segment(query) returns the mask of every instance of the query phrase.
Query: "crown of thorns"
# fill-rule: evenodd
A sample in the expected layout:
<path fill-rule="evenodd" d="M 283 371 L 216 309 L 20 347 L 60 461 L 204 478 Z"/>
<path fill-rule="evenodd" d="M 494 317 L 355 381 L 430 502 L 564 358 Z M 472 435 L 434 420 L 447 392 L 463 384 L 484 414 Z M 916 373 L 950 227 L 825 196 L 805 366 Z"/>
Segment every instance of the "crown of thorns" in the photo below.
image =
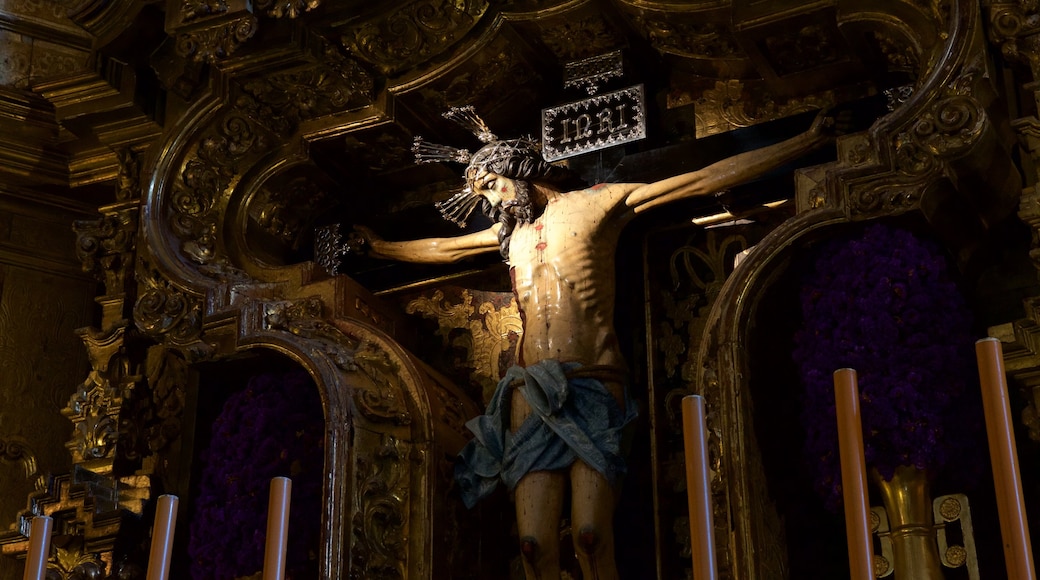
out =
<path fill-rule="evenodd" d="M 469 217 L 483 198 L 473 190 L 473 181 L 490 172 L 500 163 L 516 156 L 541 156 L 540 144 L 531 139 L 500 140 L 476 113 L 472 105 L 460 107 L 453 107 L 443 113 L 444 117 L 453 121 L 472 132 L 485 145 L 474 154 L 466 149 L 426 142 L 421 136 L 416 136 L 412 148 L 417 164 L 451 162 L 466 164 L 464 175 L 465 184 L 449 198 L 435 204 L 442 216 L 460 227 L 465 227 Z"/>

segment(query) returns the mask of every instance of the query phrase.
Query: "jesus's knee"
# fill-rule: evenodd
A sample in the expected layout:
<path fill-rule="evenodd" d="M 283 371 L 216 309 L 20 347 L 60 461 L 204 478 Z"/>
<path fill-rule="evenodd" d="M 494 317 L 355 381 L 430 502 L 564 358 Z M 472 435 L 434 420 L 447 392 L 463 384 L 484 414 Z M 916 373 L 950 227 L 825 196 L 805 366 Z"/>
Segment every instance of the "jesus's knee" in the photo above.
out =
<path fill-rule="evenodd" d="M 573 541 L 576 552 L 579 556 L 583 556 L 594 557 L 603 550 L 610 541 L 610 530 L 605 530 L 600 527 L 593 525 L 585 525 L 576 529 L 573 535 Z"/>

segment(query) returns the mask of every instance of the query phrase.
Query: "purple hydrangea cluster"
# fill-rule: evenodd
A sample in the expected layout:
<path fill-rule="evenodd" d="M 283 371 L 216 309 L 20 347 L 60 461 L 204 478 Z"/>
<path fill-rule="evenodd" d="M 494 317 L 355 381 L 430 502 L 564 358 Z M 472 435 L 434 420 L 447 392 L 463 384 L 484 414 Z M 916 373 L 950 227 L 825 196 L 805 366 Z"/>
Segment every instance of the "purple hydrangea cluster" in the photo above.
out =
<path fill-rule="evenodd" d="M 263 568 L 270 481 L 275 476 L 291 477 L 292 481 L 286 566 L 287 576 L 312 577 L 320 530 L 324 450 L 324 420 L 317 388 L 307 373 L 300 371 L 281 374 L 264 374 L 253 377 L 245 389 L 231 395 L 213 424 L 210 446 L 200 457 L 203 467 L 198 495 L 194 498 L 188 550 L 191 561 L 191 576 L 197 580 L 229 580 L 255 574 Z"/>
<path fill-rule="evenodd" d="M 847 367 L 857 370 L 867 465 L 888 480 L 900 464 L 938 471 L 965 449 L 965 434 L 978 411 L 970 396 L 977 392 L 970 310 L 949 273 L 944 254 L 936 244 L 922 240 L 907 231 L 879 224 L 868 227 L 855 239 L 833 240 L 820 249 L 812 272 L 801 291 L 803 326 L 796 332 L 794 356 L 804 388 L 802 422 L 807 430 L 805 448 L 819 490 L 830 508 L 841 506 L 841 486 L 833 371 Z"/>

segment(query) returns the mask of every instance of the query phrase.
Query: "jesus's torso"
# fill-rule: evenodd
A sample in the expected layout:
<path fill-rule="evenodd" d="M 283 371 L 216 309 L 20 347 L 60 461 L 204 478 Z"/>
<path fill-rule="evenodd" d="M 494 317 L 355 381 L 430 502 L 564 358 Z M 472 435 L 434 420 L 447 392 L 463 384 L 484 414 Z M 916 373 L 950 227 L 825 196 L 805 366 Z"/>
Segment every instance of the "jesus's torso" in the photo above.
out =
<path fill-rule="evenodd" d="M 623 358 L 619 350 L 613 323 L 615 300 L 615 252 L 623 220 L 611 218 L 594 188 L 565 194 L 551 200 L 541 215 L 531 224 L 518 224 L 511 236 L 509 258 L 513 286 L 524 323 L 524 334 L 521 352 L 524 365 L 547 359 L 605 365 L 623 366 Z"/>

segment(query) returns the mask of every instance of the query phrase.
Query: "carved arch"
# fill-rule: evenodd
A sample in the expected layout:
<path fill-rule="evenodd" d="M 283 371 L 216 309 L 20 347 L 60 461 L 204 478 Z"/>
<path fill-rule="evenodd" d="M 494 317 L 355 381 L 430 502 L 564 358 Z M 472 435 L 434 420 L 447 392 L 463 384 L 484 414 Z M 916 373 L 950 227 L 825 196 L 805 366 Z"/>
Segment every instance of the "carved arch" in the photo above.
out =
<path fill-rule="evenodd" d="M 1013 136 L 1003 129 L 1002 111 L 993 107 L 993 92 L 984 62 L 977 56 L 984 53 L 978 7 L 973 1 L 951 1 L 945 42 L 934 46 L 910 98 L 863 133 L 840 138 L 837 163 L 806 170 L 797 181 L 798 214 L 767 235 L 726 282 L 708 317 L 698 354 L 698 392 L 705 396 L 709 406 L 709 428 L 718 438 L 720 473 L 713 485 L 714 512 L 729 520 L 715 526 L 731 533 L 720 543 L 719 565 L 740 579 L 785 578 L 786 555 L 773 533 L 782 526 L 764 483 L 764 467 L 754 433 L 748 345 L 759 300 L 786 269 L 793 252 L 810 241 L 820 239 L 841 224 L 913 213 L 923 215 L 939 238 L 959 250 L 985 233 L 986 228 L 1012 213 L 1022 188 L 1010 151 Z M 1005 181 L 985 181 L 986 176 L 1006 177 Z M 946 203 L 954 195 L 962 203 Z"/>

